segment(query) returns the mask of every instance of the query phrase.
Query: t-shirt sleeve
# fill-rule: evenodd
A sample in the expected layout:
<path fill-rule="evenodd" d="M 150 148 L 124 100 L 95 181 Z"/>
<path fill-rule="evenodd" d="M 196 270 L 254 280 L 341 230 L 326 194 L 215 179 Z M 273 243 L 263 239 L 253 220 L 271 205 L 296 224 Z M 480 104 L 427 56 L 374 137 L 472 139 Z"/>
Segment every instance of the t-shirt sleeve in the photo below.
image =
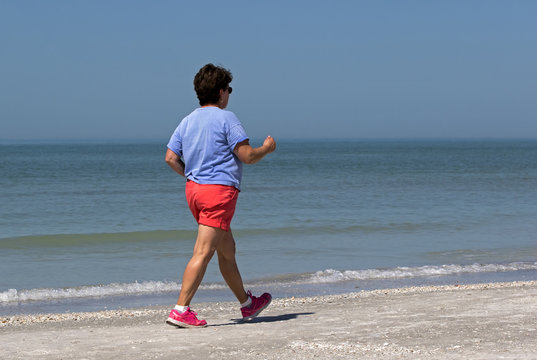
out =
<path fill-rule="evenodd" d="M 174 132 L 171 137 L 167 145 L 167 147 L 177 155 L 182 157 L 182 143 L 181 139 L 179 135 L 179 126 Z"/>
<path fill-rule="evenodd" d="M 227 135 L 227 139 L 228 143 L 232 150 L 234 150 L 237 144 L 245 140 L 249 139 L 242 125 L 238 119 L 235 115 L 231 113 L 231 119 L 229 123 L 229 129 Z"/>

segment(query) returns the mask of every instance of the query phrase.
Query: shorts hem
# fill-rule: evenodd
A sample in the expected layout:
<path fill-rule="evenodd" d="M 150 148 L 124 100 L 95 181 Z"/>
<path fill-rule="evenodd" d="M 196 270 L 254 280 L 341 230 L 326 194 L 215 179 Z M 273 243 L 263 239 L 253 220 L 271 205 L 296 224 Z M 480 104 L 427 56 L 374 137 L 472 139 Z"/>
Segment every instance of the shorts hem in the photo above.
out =
<path fill-rule="evenodd" d="M 212 221 L 205 219 L 204 220 L 197 221 L 199 225 L 210 226 L 208 227 L 218 228 L 224 231 L 229 232 L 231 227 L 218 221 Z"/>

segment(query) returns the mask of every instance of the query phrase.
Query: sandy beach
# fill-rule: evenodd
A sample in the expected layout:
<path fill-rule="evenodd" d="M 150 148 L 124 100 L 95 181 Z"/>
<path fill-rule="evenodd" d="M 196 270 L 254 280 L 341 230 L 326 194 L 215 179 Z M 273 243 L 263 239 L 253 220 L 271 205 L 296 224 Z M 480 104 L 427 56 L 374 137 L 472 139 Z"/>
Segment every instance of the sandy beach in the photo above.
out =
<path fill-rule="evenodd" d="M 205 359 L 247 358 L 254 359 L 537 359 L 537 281 L 470 285 L 434 286 L 355 292 L 348 294 L 301 298 L 274 299 L 271 305 L 260 317 L 249 323 L 240 323 L 238 307 L 235 303 L 210 303 L 196 304 L 193 309 L 209 322 L 209 327 L 198 329 L 180 329 L 164 324 L 169 309 L 163 307 L 83 313 L 25 315 L 0 318 L 0 359 Z"/>

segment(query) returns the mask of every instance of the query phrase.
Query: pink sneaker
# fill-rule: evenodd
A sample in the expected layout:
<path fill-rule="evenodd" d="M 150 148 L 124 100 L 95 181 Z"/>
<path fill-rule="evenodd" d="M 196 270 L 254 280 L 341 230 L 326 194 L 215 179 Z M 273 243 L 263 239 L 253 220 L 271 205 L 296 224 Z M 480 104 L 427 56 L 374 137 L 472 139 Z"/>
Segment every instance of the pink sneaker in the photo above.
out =
<path fill-rule="evenodd" d="M 242 315 L 244 320 L 249 320 L 254 318 L 266 308 L 271 302 L 272 296 L 268 293 L 264 293 L 259 297 L 252 296 L 251 292 L 248 290 L 247 295 L 251 298 L 252 302 L 250 306 L 241 308 Z"/>
<path fill-rule="evenodd" d="M 194 327 L 203 327 L 207 326 L 207 322 L 204 320 L 198 320 L 196 316 L 198 313 L 191 311 L 189 307 L 184 313 L 179 313 L 176 309 L 172 309 L 168 319 L 166 321 L 167 324 L 185 328 Z"/>

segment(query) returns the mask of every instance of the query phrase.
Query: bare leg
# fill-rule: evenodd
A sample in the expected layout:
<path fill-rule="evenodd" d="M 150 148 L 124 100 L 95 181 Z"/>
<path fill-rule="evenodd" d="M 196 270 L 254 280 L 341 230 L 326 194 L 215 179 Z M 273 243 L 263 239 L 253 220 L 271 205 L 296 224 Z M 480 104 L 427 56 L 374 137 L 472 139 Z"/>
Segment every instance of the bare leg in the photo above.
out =
<path fill-rule="evenodd" d="M 226 232 L 220 229 L 199 224 L 198 234 L 192 257 L 186 267 L 183 276 L 182 285 L 177 304 L 184 306 L 189 306 L 192 299 L 202 281 L 204 275 L 208 264 L 213 256 L 218 244 L 221 243 Z"/>
<path fill-rule="evenodd" d="M 226 233 L 216 248 L 218 256 L 218 263 L 222 276 L 233 293 L 239 302 L 242 303 L 249 299 L 244 290 L 244 286 L 242 282 L 242 278 L 237 265 L 237 261 L 235 259 L 235 239 L 233 239 L 233 235 L 230 231 Z"/>
<path fill-rule="evenodd" d="M 217 251 L 220 271 L 224 279 L 240 303 L 247 301 L 248 297 L 244 289 L 243 282 L 235 258 L 235 242 L 231 230 L 229 232 L 225 233 L 223 238 L 219 242 L 216 249 Z"/>

